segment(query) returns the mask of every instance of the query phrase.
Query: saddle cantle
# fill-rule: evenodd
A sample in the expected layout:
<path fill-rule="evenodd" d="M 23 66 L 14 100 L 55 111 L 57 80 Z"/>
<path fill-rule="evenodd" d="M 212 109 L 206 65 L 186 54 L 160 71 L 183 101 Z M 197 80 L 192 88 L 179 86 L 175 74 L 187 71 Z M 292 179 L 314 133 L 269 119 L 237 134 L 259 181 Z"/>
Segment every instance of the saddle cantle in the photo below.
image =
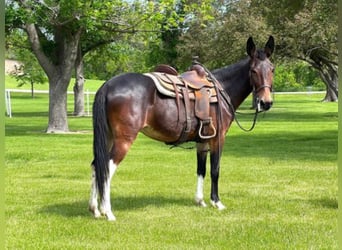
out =
<path fill-rule="evenodd" d="M 173 67 L 169 65 L 163 64 L 159 64 L 161 65 L 157 65 L 154 69 L 154 72 L 159 72 L 166 73 L 172 75 L 176 75 L 176 76 L 178 75 L 178 71 Z"/>
<path fill-rule="evenodd" d="M 206 72 L 200 65 L 193 65 L 190 70 L 180 75 L 178 75 L 176 70 L 172 70 L 173 68 L 167 65 L 162 65 L 155 68 L 155 72 L 147 73 L 145 74 L 153 79 L 157 89 L 160 93 L 167 96 L 176 98 L 177 106 L 179 107 L 179 100 L 182 99 L 184 103 L 186 118 L 186 123 L 183 134 L 177 143 L 182 143 L 186 136 L 190 131 L 191 127 L 190 108 L 190 102 L 194 100 L 194 114 L 200 120 L 199 137 L 202 139 L 209 139 L 216 136 L 216 129 L 213 124 L 212 118 L 210 115 L 210 103 L 217 103 L 217 93 L 214 84 L 208 80 Z"/>

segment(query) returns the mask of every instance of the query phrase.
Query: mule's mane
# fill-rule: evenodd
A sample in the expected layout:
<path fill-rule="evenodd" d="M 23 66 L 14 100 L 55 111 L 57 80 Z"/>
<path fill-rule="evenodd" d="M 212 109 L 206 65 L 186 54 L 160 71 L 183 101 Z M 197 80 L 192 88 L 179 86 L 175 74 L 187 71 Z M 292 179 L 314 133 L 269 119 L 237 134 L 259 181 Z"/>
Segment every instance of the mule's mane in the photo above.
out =
<path fill-rule="evenodd" d="M 249 64 L 250 58 L 249 56 L 245 58 L 234 64 L 229 65 L 224 67 L 213 70 L 213 74 L 214 74 L 216 78 L 220 79 L 222 81 L 229 79 L 231 79 L 234 77 L 242 77 L 238 74 L 239 70 L 243 74 L 245 70 L 249 70 Z M 255 54 L 256 58 L 262 61 L 266 60 L 267 59 L 267 55 L 264 50 L 265 49 L 258 49 Z"/>
<path fill-rule="evenodd" d="M 247 65 L 249 61 L 249 57 L 248 57 L 234 64 L 230 65 L 217 69 L 213 70 L 213 74 L 218 78 L 222 80 L 223 79 L 230 78 L 230 76 L 234 75 L 238 71 L 245 67 Z"/>

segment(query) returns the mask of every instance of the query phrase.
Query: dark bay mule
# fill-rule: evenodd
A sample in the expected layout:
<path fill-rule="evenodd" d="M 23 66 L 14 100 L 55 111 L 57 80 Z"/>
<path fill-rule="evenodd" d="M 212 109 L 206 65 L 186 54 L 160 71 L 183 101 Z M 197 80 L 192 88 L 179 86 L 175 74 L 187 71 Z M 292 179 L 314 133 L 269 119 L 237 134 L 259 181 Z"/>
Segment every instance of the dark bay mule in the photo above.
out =
<path fill-rule="evenodd" d="M 94 159 L 92 163 L 93 170 L 91 195 L 88 207 L 95 217 L 106 216 L 108 220 L 116 220 L 111 208 L 110 193 L 110 184 L 112 176 L 130 148 L 140 131 L 153 139 L 171 144 L 179 140 L 186 123 L 185 107 L 183 102 L 177 104 L 175 98 L 165 96 L 158 92 L 152 78 L 145 74 L 127 73 L 115 77 L 105 82 L 97 92 L 93 107 L 93 116 L 94 136 L 93 143 Z M 210 152 L 211 176 L 211 190 L 210 199 L 213 206 L 221 210 L 225 208 L 219 199 L 218 186 L 220 159 L 226 134 L 234 118 L 234 112 L 252 91 L 256 101 L 256 111 L 267 111 L 272 105 L 273 66 L 269 59 L 274 49 L 274 40 L 271 35 L 264 48 L 257 50 L 252 38 L 247 41 L 247 58 L 233 65 L 216 70 L 212 72 L 232 101 L 227 105 L 221 105 L 219 109 L 217 103 L 210 104 L 210 113 L 213 118 L 213 125 L 218 128 L 216 135 L 212 138 L 204 139 L 199 137 L 199 122 L 193 111 L 194 101 L 191 102 L 191 127 L 184 141 L 195 141 L 197 149 L 197 171 L 198 179 L 195 200 L 200 206 L 206 206 L 203 194 L 203 185 L 206 172 L 206 165 L 207 153 Z M 100 208 L 98 208 L 98 194 L 100 202 Z M 221 119 L 215 119 L 219 115 Z"/>

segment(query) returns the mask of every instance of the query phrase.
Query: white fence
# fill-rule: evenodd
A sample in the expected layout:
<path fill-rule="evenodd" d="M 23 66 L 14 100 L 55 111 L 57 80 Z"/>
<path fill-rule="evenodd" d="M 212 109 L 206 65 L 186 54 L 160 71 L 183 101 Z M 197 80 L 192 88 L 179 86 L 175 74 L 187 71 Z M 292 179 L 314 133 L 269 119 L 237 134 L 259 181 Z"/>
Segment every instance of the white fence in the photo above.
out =
<path fill-rule="evenodd" d="M 7 116 L 11 118 L 12 116 L 12 112 L 11 95 L 12 91 L 14 93 L 32 93 L 31 90 L 10 89 L 6 89 L 5 92 L 5 98 L 6 112 Z M 96 92 L 91 92 L 87 90 L 84 93 L 85 103 L 86 109 L 86 113 L 89 117 L 91 115 L 90 112 L 90 95 L 95 95 Z M 47 94 L 50 92 L 47 90 L 34 90 L 34 93 L 37 94 Z M 72 95 L 75 93 L 71 91 L 68 91 L 67 94 Z"/>
<path fill-rule="evenodd" d="M 5 91 L 5 96 L 6 110 L 7 116 L 12 117 L 12 113 L 11 96 L 11 92 L 16 93 L 31 93 L 31 90 L 8 89 L 7 89 Z M 84 92 L 85 101 L 86 105 L 86 113 L 89 117 L 91 115 L 90 112 L 90 95 L 95 95 L 96 92 L 89 92 L 88 90 Z M 273 93 L 276 95 L 297 94 L 317 94 L 326 93 L 323 91 L 309 91 L 305 92 L 277 92 Z M 47 94 L 50 92 L 46 90 L 34 90 L 34 93 L 41 94 Z M 71 95 L 75 93 L 71 91 L 66 92 Z"/>

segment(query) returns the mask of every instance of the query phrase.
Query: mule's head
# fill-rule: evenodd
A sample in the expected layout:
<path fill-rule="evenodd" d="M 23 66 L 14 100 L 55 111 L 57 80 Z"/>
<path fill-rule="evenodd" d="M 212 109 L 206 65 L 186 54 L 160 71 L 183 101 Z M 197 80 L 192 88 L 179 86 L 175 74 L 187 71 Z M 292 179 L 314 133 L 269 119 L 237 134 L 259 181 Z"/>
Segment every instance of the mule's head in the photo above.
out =
<path fill-rule="evenodd" d="M 275 42 L 274 44 L 274 39 L 271 35 L 266 44 L 264 49 L 257 50 L 252 38 L 251 36 L 247 42 L 247 52 L 250 57 L 250 72 L 249 70 L 250 78 L 250 82 L 253 88 L 253 94 L 255 103 L 255 107 L 258 112 L 265 111 L 269 110 L 273 104 L 272 95 L 274 67 L 270 60 L 270 56 L 271 56 L 274 50 Z"/>

